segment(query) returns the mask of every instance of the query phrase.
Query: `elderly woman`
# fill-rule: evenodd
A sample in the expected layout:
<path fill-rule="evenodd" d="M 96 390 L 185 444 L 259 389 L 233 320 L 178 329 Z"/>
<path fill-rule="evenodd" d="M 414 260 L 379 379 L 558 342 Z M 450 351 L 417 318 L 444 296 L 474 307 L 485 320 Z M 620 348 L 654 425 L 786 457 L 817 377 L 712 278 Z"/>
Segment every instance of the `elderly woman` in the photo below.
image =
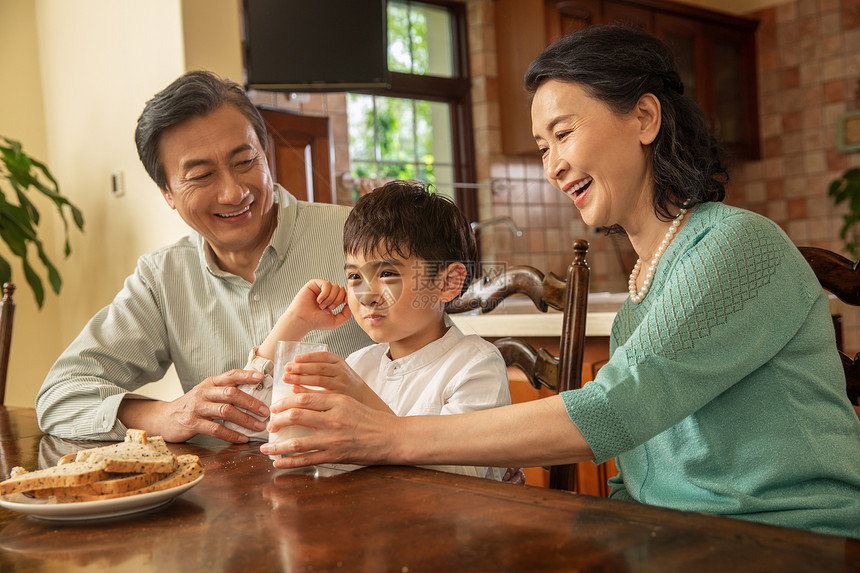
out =
<path fill-rule="evenodd" d="M 526 87 L 532 95 L 533 132 L 548 180 L 575 203 L 587 225 L 623 229 L 639 257 L 629 279 L 630 296 L 616 316 L 611 335 L 611 359 L 584 388 L 537 401 L 464 415 L 399 418 L 367 409 L 339 394 L 298 392 L 272 408 L 271 429 L 292 423 L 317 428 L 313 436 L 261 448 L 266 453 L 314 452 L 277 460 L 275 466 L 290 467 L 326 462 L 425 464 L 535 465 L 616 459 L 621 474 L 611 480 L 613 498 L 860 537 L 860 422 L 847 400 L 826 297 L 802 256 L 776 224 L 756 214 L 721 204 L 727 176 L 701 110 L 686 96 L 669 49 L 658 39 L 638 29 L 611 26 L 586 28 L 562 39 L 535 58 L 526 75 Z"/>

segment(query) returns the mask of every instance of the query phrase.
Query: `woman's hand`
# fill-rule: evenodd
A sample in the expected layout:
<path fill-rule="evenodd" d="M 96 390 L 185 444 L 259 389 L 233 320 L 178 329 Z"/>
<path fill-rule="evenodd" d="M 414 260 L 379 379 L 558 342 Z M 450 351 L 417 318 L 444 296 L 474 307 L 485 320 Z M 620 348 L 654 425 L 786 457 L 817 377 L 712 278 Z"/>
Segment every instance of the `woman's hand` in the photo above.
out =
<path fill-rule="evenodd" d="M 517 404 L 462 414 L 399 417 L 370 408 L 345 395 L 332 392 L 309 392 L 298 390 L 272 405 L 268 431 L 275 432 L 292 424 L 315 429 L 313 434 L 261 446 L 261 452 L 268 455 L 288 455 L 273 462 L 276 468 L 292 468 L 327 463 L 418 465 L 469 465 L 507 467 L 526 467 L 572 463 L 594 459 L 594 454 L 580 432 L 567 416 L 562 397 L 558 395 Z"/>
<path fill-rule="evenodd" d="M 397 463 L 393 447 L 398 433 L 396 427 L 403 419 L 391 414 L 370 408 L 345 395 L 332 392 L 316 392 L 298 391 L 272 405 L 272 416 L 268 425 L 268 432 L 275 433 L 286 426 L 297 425 L 315 429 L 312 435 L 261 445 L 261 452 L 267 455 L 289 454 L 289 457 L 276 459 L 272 464 L 278 468 L 293 468 L 326 463 L 352 463 L 366 465 L 381 463 Z"/>
<path fill-rule="evenodd" d="M 389 407 L 339 355 L 329 352 L 316 352 L 298 355 L 293 362 L 287 364 L 284 382 L 305 387 L 311 386 L 346 395 L 372 408 L 387 412 L 393 413 Z M 314 391 L 307 388 L 297 391 Z"/>

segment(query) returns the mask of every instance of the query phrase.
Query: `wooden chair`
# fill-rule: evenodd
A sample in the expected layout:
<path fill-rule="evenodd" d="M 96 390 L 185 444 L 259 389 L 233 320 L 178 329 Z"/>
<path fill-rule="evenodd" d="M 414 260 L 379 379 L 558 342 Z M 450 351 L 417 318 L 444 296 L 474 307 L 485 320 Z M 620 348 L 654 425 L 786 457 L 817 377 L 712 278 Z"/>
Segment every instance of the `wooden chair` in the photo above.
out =
<path fill-rule="evenodd" d="M 842 301 L 851 305 L 860 306 L 860 260 L 853 262 L 841 255 L 824 249 L 813 247 L 800 247 L 799 249 L 815 273 L 823 288 L 832 293 Z M 845 354 L 840 347 L 840 355 L 845 373 L 847 396 L 860 417 L 860 353 L 852 358 Z"/>
<path fill-rule="evenodd" d="M 506 297 L 516 294 L 527 295 L 542 313 L 550 307 L 564 312 L 559 357 L 554 356 L 544 348 L 536 350 L 527 342 L 519 338 L 506 337 L 495 341 L 508 366 L 516 366 L 522 370 L 534 388 L 546 387 L 556 392 L 581 388 L 587 304 L 590 272 L 586 259 L 589 242 L 577 239 L 573 245 L 573 259 L 568 269 L 566 281 L 551 273 L 546 275 L 532 266 L 511 266 L 498 276 L 478 278 L 463 295 L 449 305 L 448 313 L 464 312 L 480 308 L 482 313 L 491 312 Z M 575 464 L 550 467 L 549 488 L 574 491 L 576 485 Z"/>
<path fill-rule="evenodd" d="M 16 288 L 15 284 L 7 282 L 3 284 L 3 296 L 0 302 L 0 407 L 5 403 L 6 382 L 8 369 L 15 304 L 13 298 L 13 294 Z"/>

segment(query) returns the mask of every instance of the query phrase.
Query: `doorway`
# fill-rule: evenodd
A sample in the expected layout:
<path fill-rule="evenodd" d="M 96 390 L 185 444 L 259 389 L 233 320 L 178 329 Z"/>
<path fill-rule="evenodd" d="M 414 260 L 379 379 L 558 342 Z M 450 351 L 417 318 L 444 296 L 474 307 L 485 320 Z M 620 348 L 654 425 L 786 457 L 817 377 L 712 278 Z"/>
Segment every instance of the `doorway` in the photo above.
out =
<path fill-rule="evenodd" d="M 309 202 L 336 203 L 336 192 L 334 186 L 329 118 L 301 115 L 282 110 L 261 107 L 258 108 L 265 123 L 268 134 L 268 159 L 273 179 L 298 199 Z"/>

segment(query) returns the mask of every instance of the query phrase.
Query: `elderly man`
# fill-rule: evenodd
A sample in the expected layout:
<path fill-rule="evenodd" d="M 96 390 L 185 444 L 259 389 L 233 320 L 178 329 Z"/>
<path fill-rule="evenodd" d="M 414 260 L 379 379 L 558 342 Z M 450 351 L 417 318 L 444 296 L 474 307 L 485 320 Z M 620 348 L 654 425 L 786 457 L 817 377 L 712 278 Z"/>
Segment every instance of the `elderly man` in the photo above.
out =
<path fill-rule="evenodd" d="M 262 342 L 297 291 L 311 278 L 343 281 L 342 231 L 348 207 L 300 202 L 272 181 L 266 157 L 267 137 L 262 119 L 239 85 L 206 72 L 188 72 L 148 101 L 139 119 L 135 136 L 139 157 L 171 208 L 195 231 L 178 242 L 140 257 L 136 268 L 112 303 L 97 313 L 49 371 L 35 402 L 41 429 L 64 438 L 122 440 L 128 427 L 141 428 L 175 443 L 203 433 L 233 442 L 247 442 L 245 434 L 227 428 L 218 421 L 229 421 L 249 430 L 262 431 L 264 424 L 244 411 L 268 417 L 268 405 L 236 387 L 263 380 L 260 373 L 240 369 L 246 360 L 248 349 Z M 331 350 L 343 356 L 371 342 L 353 321 L 334 331 L 312 332 L 306 340 L 328 343 Z M 132 393 L 145 384 L 161 378 L 173 363 L 185 394 L 171 402 L 146 399 Z"/>

